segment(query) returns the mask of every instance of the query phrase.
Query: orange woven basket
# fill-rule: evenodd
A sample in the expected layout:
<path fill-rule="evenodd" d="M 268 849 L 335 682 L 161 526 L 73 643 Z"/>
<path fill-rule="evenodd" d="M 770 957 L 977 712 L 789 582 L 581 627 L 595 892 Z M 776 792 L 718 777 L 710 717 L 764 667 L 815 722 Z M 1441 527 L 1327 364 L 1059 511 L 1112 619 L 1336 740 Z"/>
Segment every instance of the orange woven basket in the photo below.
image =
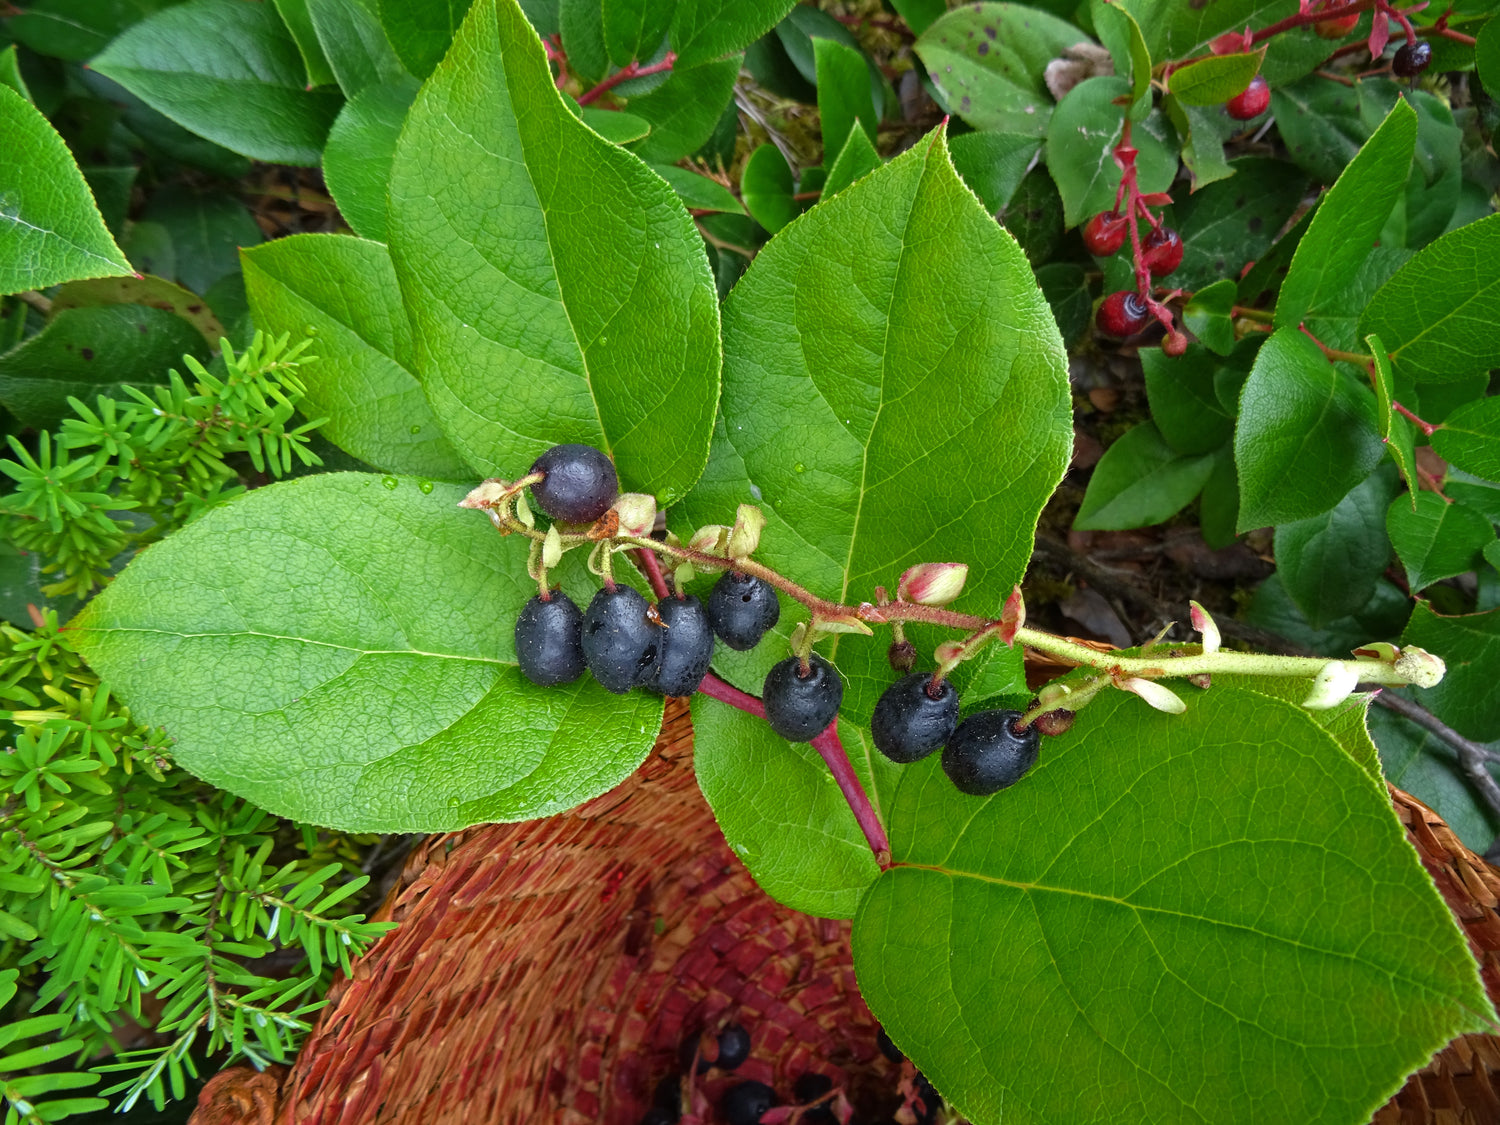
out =
<path fill-rule="evenodd" d="M 629 781 L 571 813 L 532 823 L 484 826 L 429 839 L 415 850 L 377 917 L 401 923 L 339 980 L 294 1065 L 260 1074 L 241 1066 L 220 1073 L 204 1088 L 190 1125 L 499 1125 L 511 1123 L 637 1125 L 662 1078 L 680 1071 L 679 1045 L 735 1021 L 752 1031 L 753 1055 L 730 1079 L 708 1076 L 710 1101 L 726 1083 L 754 1077 L 786 1093 L 798 1076 L 812 1069 L 847 1087 L 861 1114 L 890 1114 L 902 1072 L 876 1049 L 876 1024 L 854 985 L 848 924 L 815 919 L 780 906 L 762 893 L 725 843 L 693 777 L 688 708 L 674 700 L 654 751 Z M 1394 804 L 1418 853 L 1468 934 L 1492 999 L 1500 995 L 1500 873 L 1467 850 L 1434 812 L 1395 789 Z M 1375 1125 L 1483 1125 L 1500 1122 L 1500 1038 L 1470 1035 L 1454 1042 L 1376 1114 Z"/>

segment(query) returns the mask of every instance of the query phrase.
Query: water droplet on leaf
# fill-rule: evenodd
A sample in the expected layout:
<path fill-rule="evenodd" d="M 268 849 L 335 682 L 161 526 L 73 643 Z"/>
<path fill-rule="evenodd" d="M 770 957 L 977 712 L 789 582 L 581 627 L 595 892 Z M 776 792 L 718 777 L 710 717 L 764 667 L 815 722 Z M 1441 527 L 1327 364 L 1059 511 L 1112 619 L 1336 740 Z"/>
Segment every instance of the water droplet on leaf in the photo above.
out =
<path fill-rule="evenodd" d="M 805 466 L 801 463 L 796 463 L 794 466 L 794 472 L 801 473 L 805 471 Z"/>
<path fill-rule="evenodd" d="M 434 482 L 427 480 L 419 480 L 418 485 L 419 491 L 425 494 L 431 494 L 434 488 Z"/>
<path fill-rule="evenodd" d="M 318 335 L 318 328 L 314 325 L 307 325 L 304 329 L 305 335 L 311 337 Z"/>
<path fill-rule="evenodd" d="M 398 486 L 399 482 L 396 477 L 388 475 L 382 478 L 382 484 L 389 490 L 395 490 Z"/>
<path fill-rule="evenodd" d="M 422 427 L 419 425 L 414 425 L 410 427 L 409 432 L 414 435 L 420 433 Z"/>

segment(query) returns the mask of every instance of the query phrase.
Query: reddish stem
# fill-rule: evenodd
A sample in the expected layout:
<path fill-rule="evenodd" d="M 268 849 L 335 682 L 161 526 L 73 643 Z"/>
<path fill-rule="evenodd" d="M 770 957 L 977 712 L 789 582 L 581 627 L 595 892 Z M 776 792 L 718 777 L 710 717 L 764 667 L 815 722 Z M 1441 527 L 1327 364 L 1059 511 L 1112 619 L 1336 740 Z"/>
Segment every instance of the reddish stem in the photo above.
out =
<path fill-rule="evenodd" d="M 659 600 L 668 597 L 670 593 L 657 556 L 655 552 L 643 549 L 638 549 L 632 552 L 632 556 L 646 574 L 652 588 Z"/>
<path fill-rule="evenodd" d="M 657 63 L 642 67 L 638 62 L 632 62 L 620 71 L 608 76 L 577 99 L 579 105 L 588 105 L 619 84 L 632 79 L 673 70 L 677 56 L 675 52 L 668 52 L 664 59 Z"/>
<path fill-rule="evenodd" d="M 882 869 L 890 864 L 890 845 L 884 829 L 867 796 L 838 737 L 836 718 L 828 728 L 812 740 L 811 745 L 819 752 L 834 778 Z M 759 718 L 765 718 L 764 708 L 760 700 L 739 690 L 710 672 L 698 687 L 703 694 Z"/>
<path fill-rule="evenodd" d="M 1392 401 L 1392 408 L 1404 416 L 1420 429 L 1426 437 L 1430 437 L 1439 427 L 1424 421 L 1398 402 Z"/>

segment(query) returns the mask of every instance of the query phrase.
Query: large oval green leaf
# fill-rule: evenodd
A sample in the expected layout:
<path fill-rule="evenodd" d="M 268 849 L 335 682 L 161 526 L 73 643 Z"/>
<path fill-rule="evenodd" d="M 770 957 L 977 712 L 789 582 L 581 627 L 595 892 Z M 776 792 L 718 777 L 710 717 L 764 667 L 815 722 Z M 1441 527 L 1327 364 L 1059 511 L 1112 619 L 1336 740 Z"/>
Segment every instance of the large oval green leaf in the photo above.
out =
<path fill-rule="evenodd" d="M 343 235 L 299 234 L 241 252 L 246 290 L 257 325 L 272 335 L 318 333 L 318 362 L 307 366 L 302 376 L 308 393 L 304 414 L 327 417 L 323 432 L 340 447 L 376 468 L 462 481 L 470 473 L 442 435 L 415 376 L 411 332 L 387 251 L 378 243 Z"/>
<path fill-rule="evenodd" d="M 107 230 L 86 183 L 63 140 L 29 100 L 0 83 L 0 133 L 6 140 L 0 151 L 0 295 L 41 288 L 72 280 L 131 273 L 131 268 Z"/>
<path fill-rule="evenodd" d="M 1457 1033 L 1486 1029 L 1494 1016 L 1464 939 L 1404 837 L 1382 787 L 1304 710 L 1290 703 L 1217 683 L 1181 716 L 1166 716 L 1118 695 L 1089 706 L 1069 735 L 1046 741 L 1038 767 L 1015 787 L 983 801 L 956 792 L 934 762 L 911 767 L 896 793 L 890 824 L 894 864 L 869 890 L 854 921 L 854 955 L 861 991 L 890 1034 L 953 1105 L 976 1123 L 1260 1123 L 1274 1121 L 1359 1125 L 1436 1049 Z"/>
<path fill-rule="evenodd" d="M 519 610 L 535 592 L 516 545 L 501 543 L 487 518 L 455 508 L 465 489 L 400 478 L 348 473 L 316 475 L 263 488 L 209 514 L 141 554 L 74 622 L 78 647 L 143 721 L 167 728 L 178 765 L 281 816 L 351 831 L 440 832 L 480 822 L 531 819 L 562 811 L 613 787 L 642 761 L 660 728 L 662 701 L 644 692 L 612 696 L 587 676 L 571 685 L 543 690 L 525 681 L 516 668 L 512 632 Z M 585 600 L 592 584 L 575 560 L 564 586 Z"/>
<path fill-rule="evenodd" d="M 1023 254 L 956 176 L 940 131 L 786 227 L 758 256 L 725 304 L 725 382 L 722 414 L 709 469 L 685 506 L 687 517 L 699 524 L 730 522 L 739 503 L 759 501 L 769 519 L 756 556 L 825 598 L 871 601 L 876 583 L 892 589 L 903 568 L 921 561 L 963 561 L 971 567 L 966 591 L 954 608 L 996 614 L 1027 565 L 1038 514 L 1064 471 L 1072 443 L 1065 353 L 1050 311 Z M 844 714 L 866 725 L 877 695 L 891 681 L 884 641 L 849 636 L 835 652 L 847 684 Z M 939 634 L 916 629 L 913 642 L 929 653 Z M 739 685 L 758 693 L 760 679 L 746 676 Z"/>
<path fill-rule="evenodd" d="M 563 106 L 538 39 L 514 0 L 481 0 L 472 8 L 450 52 L 417 96 L 397 147 L 390 184 L 389 245 L 415 332 L 419 375 L 441 425 L 459 453 L 481 472 L 517 478 L 547 447 L 560 442 L 590 443 L 613 454 L 625 489 L 655 492 L 663 505 L 683 496 L 703 470 L 717 400 L 720 359 L 717 298 L 701 237 L 675 193 L 638 158 L 599 137 Z"/>

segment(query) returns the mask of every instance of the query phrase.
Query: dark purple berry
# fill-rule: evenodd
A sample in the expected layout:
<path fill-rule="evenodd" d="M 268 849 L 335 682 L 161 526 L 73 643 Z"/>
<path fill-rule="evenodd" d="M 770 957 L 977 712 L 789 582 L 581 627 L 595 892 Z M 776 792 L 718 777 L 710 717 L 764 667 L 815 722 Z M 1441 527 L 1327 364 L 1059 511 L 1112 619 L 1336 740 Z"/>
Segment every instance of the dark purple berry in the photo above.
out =
<path fill-rule="evenodd" d="M 914 1077 L 914 1084 L 918 1096 L 922 1101 L 923 1109 L 918 1119 L 919 1125 L 927 1125 L 936 1120 L 937 1111 L 942 1101 L 941 1097 L 928 1079 L 919 1070 Z"/>
<path fill-rule="evenodd" d="M 893 641 L 889 647 L 887 655 L 891 667 L 898 672 L 907 673 L 912 671 L 915 665 L 917 653 L 911 642 L 904 639 L 900 641 Z"/>
<path fill-rule="evenodd" d="M 949 680 L 939 682 L 936 699 L 929 690 L 933 678 L 930 673 L 912 673 L 887 689 L 878 700 L 871 721 L 872 738 L 877 748 L 889 759 L 900 764 L 916 762 L 942 747 L 953 733 L 958 721 L 960 706 L 958 692 Z"/>
<path fill-rule="evenodd" d="M 834 1087 L 834 1080 L 826 1075 L 809 1071 L 798 1077 L 793 1086 L 794 1101 L 799 1105 L 807 1105 L 828 1094 Z M 826 1101 L 809 1110 L 805 1111 L 800 1119 L 806 1125 L 835 1125 L 837 1119 Z"/>
<path fill-rule="evenodd" d="M 734 1085 L 723 1093 L 720 1108 L 724 1119 L 731 1125 L 758 1125 L 760 1117 L 776 1105 L 774 1089 L 758 1081 L 749 1080 Z"/>
<path fill-rule="evenodd" d="M 519 668 L 529 681 L 542 686 L 552 686 L 573 682 L 583 673 L 586 664 L 581 642 L 582 614 L 574 602 L 562 591 L 552 591 L 546 601 L 539 594 L 530 599 L 518 617 L 514 632 L 515 647 Z"/>
<path fill-rule="evenodd" d="M 890 1061 L 898 1064 L 905 1060 L 905 1055 L 893 1042 L 883 1026 L 877 1025 L 876 1043 L 881 1053 Z"/>
<path fill-rule="evenodd" d="M 668 1110 L 658 1107 L 652 1107 L 640 1120 L 639 1125 L 675 1125 L 680 1119 L 680 1114 L 674 1114 Z"/>
<path fill-rule="evenodd" d="M 961 792 L 976 796 L 989 796 L 1017 782 L 1035 763 L 1038 757 L 1040 737 L 1034 726 L 1017 733 L 1013 724 L 1021 718 L 1021 713 L 1013 710 L 989 710 L 975 713 L 959 724 L 943 751 L 942 766 L 948 777 Z"/>
<path fill-rule="evenodd" d="M 648 617 L 649 605 L 639 592 L 621 584 L 613 589 L 602 589 L 595 594 L 583 616 L 581 643 L 587 666 L 600 684 L 613 693 L 620 694 L 649 681 L 654 674 L 662 642 L 662 628 Z"/>
<path fill-rule="evenodd" d="M 731 1024 L 719 1033 L 717 1041 L 718 1053 L 714 1065 L 726 1071 L 736 1069 L 750 1057 L 751 1043 L 749 1033 L 739 1024 Z"/>
<path fill-rule="evenodd" d="M 695 693 L 708 670 L 713 656 L 714 636 L 706 610 L 701 600 L 694 596 L 664 598 L 658 605 L 658 614 L 664 627 L 655 674 L 649 685 L 669 696 L 684 697 Z"/>
<path fill-rule="evenodd" d="M 660 1080 L 653 1091 L 653 1106 L 668 1111 L 674 1121 L 681 1115 L 682 1097 L 681 1075 L 671 1074 Z M 692 1054 L 689 1053 L 689 1062 Z"/>
<path fill-rule="evenodd" d="M 1392 71 L 1397 76 L 1412 79 L 1427 69 L 1431 62 L 1432 52 L 1431 45 L 1423 39 L 1404 43 L 1395 53 L 1392 64 Z"/>
<path fill-rule="evenodd" d="M 755 647 L 765 633 L 779 621 L 780 606 L 774 587 L 754 576 L 730 571 L 720 577 L 710 594 L 707 607 L 714 631 L 729 647 L 738 651 L 746 651 Z"/>
<path fill-rule="evenodd" d="M 591 446 L 580 444 L 566 444 L 553 447 L 541 455 L 531 467 L 530 473 L 544 473 L 544 480 L 532 486 L 532 495 L 538 507 L 548 516 L 566 523 L 590 523 L 598 519 L 614 502 L 618 495 L 618 478 L 613 464 L 603 452 Z"/>
<path fill-rule="evenodd" d="M 769 671 L 764 681 L 762 699 L 768 723 L 777 734 L 791 742 L 808 742 L 826 729 L 836 715 L 843 696 L 842 680 L 834 666 L 816 652 L 809 656 L 809 673 L 802 677 L 799 657 L 793 656 L 779 662 Z"/>

